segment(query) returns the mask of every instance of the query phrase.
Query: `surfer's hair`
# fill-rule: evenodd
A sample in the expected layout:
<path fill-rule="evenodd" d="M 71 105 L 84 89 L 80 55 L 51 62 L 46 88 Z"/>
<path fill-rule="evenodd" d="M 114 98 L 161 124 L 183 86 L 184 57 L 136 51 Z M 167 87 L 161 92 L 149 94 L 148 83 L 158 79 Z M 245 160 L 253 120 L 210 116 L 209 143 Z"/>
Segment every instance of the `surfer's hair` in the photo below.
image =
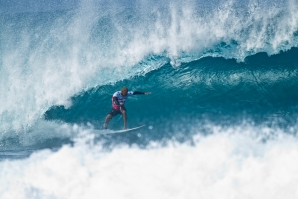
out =
<path fill-rule="evenodd" d="M 128 91 L 128 88 L 124 86 L 125 87 L 122 87 L 121 91 Z"/>

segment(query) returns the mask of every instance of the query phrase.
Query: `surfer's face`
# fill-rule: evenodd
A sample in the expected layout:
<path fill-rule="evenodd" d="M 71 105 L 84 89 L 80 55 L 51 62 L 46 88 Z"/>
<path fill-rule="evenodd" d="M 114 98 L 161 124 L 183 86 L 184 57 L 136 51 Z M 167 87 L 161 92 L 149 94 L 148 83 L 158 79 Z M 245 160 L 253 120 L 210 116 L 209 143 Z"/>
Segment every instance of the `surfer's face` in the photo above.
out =
<path fill-rule="evenodd" d="M 127 90 L 122 90 L 121 93 L 122 96 L 126 96 L 128 92 Z"/>
<path fill-rule="evenodd" d="M 124 86 L 121 90 L 121 95 L 123 96 L 127 96 L 128 92 L 128 89 L 125 87 Z"/>

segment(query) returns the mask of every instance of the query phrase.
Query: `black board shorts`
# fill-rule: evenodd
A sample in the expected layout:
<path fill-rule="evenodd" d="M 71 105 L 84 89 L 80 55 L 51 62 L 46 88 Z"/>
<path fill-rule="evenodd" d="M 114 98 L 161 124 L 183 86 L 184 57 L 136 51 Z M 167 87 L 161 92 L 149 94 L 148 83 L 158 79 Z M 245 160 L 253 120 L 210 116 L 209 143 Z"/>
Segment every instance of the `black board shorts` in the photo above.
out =
<path fill-rule="evenodd" d="M 119 110 L 112 108 L 110 112 L 109 113 L 111 116 L 112 114 L 112 118 L 113 117 L 119 114 L 123 114 L 122 113 L 120 110 L 119 108 Z M 125 107 L 122 107 L 123 110 L 126 110 Z"/>

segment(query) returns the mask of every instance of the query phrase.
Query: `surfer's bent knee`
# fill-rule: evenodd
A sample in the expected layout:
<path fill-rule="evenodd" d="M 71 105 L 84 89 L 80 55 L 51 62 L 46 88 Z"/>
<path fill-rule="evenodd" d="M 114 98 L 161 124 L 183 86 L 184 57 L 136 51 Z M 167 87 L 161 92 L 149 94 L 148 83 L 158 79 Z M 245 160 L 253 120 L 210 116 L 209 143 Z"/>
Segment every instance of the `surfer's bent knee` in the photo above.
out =
<path fill-rule="evenodd" d="M 123 114 L 126 114 L 126 110 L 121 110 L 122 115 Z"/>

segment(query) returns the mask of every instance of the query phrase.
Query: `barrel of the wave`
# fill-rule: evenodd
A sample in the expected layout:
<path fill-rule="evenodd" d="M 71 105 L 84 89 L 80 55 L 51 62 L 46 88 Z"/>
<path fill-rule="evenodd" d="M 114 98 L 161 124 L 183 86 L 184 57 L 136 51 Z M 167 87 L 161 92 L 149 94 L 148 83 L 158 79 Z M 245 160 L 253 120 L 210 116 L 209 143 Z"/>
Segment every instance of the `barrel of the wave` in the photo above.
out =
<path fill-rule="evenodd" d="M 147 95 L 151 94 L 151 92 L 133 91 L 128 91 L 128 88 L 126 87 L 122 87 L 121 91 L 117 91 L 113 94 L 112 99 L 112 107 L 110 111 L 106 117 L 104 125 L 104 129 L 107 129 L 110 119 L 119 114 L 123 115 L 124 129 L 125 131 L 127 128 L 127 117 L 126 113 L 125 102 L 129 96 L 136 95 Z M 140 129 L 140 127 L 138 128 L 134 128 L 135 130 Z M 142 127 L 145 125 L 141 126 Z"/>

